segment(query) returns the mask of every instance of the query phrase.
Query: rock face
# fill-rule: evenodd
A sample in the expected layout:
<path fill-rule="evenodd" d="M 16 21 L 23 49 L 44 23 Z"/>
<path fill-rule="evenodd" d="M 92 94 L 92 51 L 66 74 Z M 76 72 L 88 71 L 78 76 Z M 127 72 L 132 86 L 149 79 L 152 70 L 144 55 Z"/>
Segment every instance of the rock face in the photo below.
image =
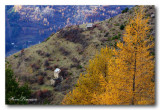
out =
<path fill-rule="evenodd" d="M 55 86 L 56 81 L 54 79 L 50 79 L 51 86 Z"/>
<path fill-rule="evenodd" d="M 156 16 L 153 14 L 152 13 L 151 18 L 154 18 Z"/>
<path fill-rule="evenodd" d="M 61 71 L 59 68 L 56 68 L 54 71 L 54 76 L 55 78 L 59 78 L 60 75 L 59 75 Z"/>
<path fill-rule="evenodd" d="M 86 29 L 86 24 L 80 25 L 75 25 L 66 27 L 60 30 L 56 33 L 49 36 L 47 40 L 37 45 L 27 48 L 12 55 L 6 58 L 6 61 L 9 61 L 15 74 L 15 76 L 19 78 L 20 83 L 28 82 L 30 87 L 33 91 L 46 90 L 50 91 L 51 96 L 50 97 L 51 99 L 49 104 L 60 104 L 66 94 L 74 88 L 78 78 L 79 78 L 80 73 L 85 74 L 86 68 L 84 68 L 88 65 L 89 59 L 93 58 L 97 51 L 106 46 L 111 47 L 116 47 L 116 41 L 123 41 L 123 36 L 124 30 L 120 29 L 121 24 L 125 26 L 128 22 L 129 18 L 134 17 L 134 10 L 132 9 L 127 12 L 116 16 L 110 19 L 107 19 L 101 22 L 97 22 L 93 23 L 93 29 Z M 154 14 L 155 10 L 153 6 L 145 6 L 146 17 L 151 16 L 151 14 Z M 151 27 L 151 33 L 155 33 L 155 19 L 153 16 L 150 21 Z M 137 5 L 134 9 L 139 9 Z M 36 103 L 38 104 L 44 104 L 43 103 Z"/>
<path fill-rule="evenodd" d="M 60 84 L 63 80 L 63 77 L 61 75 L 60 78 L 58 78 L 50 79 L 50 85 L 54 87 L 55 87 Z"/>

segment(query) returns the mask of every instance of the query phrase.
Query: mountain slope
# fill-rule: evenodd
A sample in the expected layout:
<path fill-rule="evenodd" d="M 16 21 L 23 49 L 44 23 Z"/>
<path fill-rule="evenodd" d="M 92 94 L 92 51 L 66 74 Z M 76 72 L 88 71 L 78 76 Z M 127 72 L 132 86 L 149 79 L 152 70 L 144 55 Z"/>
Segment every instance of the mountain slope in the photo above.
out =
<path fill-rule="evenodd" d="M 110 5 L 106 6 L 98 5 L 51 5 L 48 6 L 44 5 L 10 5 L 12 6 L 8 5 L 6 7 L 6 37 L 6 56 L 12 55 L 12 54 L 17 52 L 24 48 L 28 48 L 29 46 L 37 44 L 39 42 L 41 42 L 46 38 L 53 32 L 56 32 L 58 28 L 59 30 L 67 25 L 71 25 L 82 24 L 89 22 L 101 21 L 117 15 L 121 13 L 121 11 L 125 9 L 126 7 L 130 8 L 134 6 L 130 5 Z"/>
<path fill-rule="evenodd" d="M 66 27 L 51 35 L 43 43 L 35 45 L 31 47 L 20 51 L 6 58 L 6 61 L 9 61 L 16 76 L 20 83 L 20 84 L 24 84 L 26 82 L 29 84 L 33 93 L 33 97 L 39 99 L 35 104 L 41 104 L 46 102 L 50 104 L 60 104 L 65 94 L 69 92 L 72 88 L 76 86 L 76 82 L 78 78 L 80 73 L 84 74 L 85 67 L 88 63 L 89 59 L 91 59 L 99 50 L 107 45 L 107 46 L 116 48 L 116 41 L 123 40 L 122 36 L 124 31 L 125 24 L 126 25 L 131 17 L 134 16 L 133 9 L 131 9 L 126 13 L 120 14 L 110 19 L 106 19 L 105 21 L 93 23 L 93 27 L 87 29 L 86 24 L 80 25 L 75 25 Z M 50 78 L 54 78 L 53 73 L 54 69 L 58 67 L 62 70 L 61 75 L 63 77 L 63 81 L 59 81 L 55 87 L 50 85 Z M 154 6 L 145 6 L 146 16 L 150 16 L 155 13 Z M 155 21 L 153 15 L 151 19 L 152 32 L 151 32 L 154 36 L 154 25 Z M 133 8 L 138 8 L 137 6 Z"/>

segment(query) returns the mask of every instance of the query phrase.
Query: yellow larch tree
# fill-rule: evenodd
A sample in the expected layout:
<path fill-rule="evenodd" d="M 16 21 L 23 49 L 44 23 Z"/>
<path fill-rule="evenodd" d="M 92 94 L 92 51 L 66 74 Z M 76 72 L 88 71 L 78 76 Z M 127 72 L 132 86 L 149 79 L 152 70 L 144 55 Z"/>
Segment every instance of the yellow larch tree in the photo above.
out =
<path fill-rule="evenodd" d="M 134 105 L 141 104 L 139 105 L 150 104 L 155 104 L 155 90 L 154 92 L 155 87 L 153 79 L 154 75 L 154 57 L 150 55 L 150 51 L 149 50 L 153 48 L 155 44 L 151 41 L 151 37 L 146 37 L 149 35 L 150 27 L 148 23 L 150 18 L 145 18 L 145 14 L 141 6 L 139 11 L 135 11 L 135 16 L 131 19 L 129 23 L 125 28 L 125 33 L 123 38 L 123 42 L 117 43 L 118 50 L 113 50 L 106 48 L 107 49 L 102 49 L 100 54 L 96 55 L 94 59 L 90 61 L 89 65 L 87 69 L 87 74 L 81 75 L 78 81 L 77 87 L 73 91 L 66 95 L 62 103 L 63 104 L 95 104 L 100 105 L 98 104 L 105 105 Z"/>
<path fill-rule="evenodd" d="M 106 76 L 108 72 L 107 65 L 108 65 L 108 61 L 111 59 L 112 55 L 112 50 L 107 47 L 106 48 L 102 48 L 99 54 L 97 53 L 93 59 L 89 61 L 89 64 L 87 68 L 87 74 L 83 75 L 81 74 L 78 81 L 77 85 L 75 86 L 78 86 L 74 88 L 73 91 L 68 93 L 65 97 L 62 102 L 62 104 L 69 104 L 76 105 L 80 104 L 81 105 L 88 104 L 92 104 L 93 93 L 94 95 L 95 91 L 98 95 L 99 94 L 103 93 L 104 90 L 106 85 Z"/>
<path fill-rule="evenodd" d="M 150 55 L 150 51 L 149 50 L 154 47 L 154 43 L 147 37 L 149 35 L 150 27 L 148 24 L 149 20 L 149 18 L 145 18 L 145 13 L 144 15 L 143 7 L 140 7 L 140 11 L 139 12 L 135 11 L 136 15 L 133 19 L 131 19 L 129 24 L 127 25 L 125 29 L 125 33 L 123 39 L 123 43 L 120 42 L 116 44 L 119 49 L 120 50 L 114 51 L 114 54 L 115 58 L 111 60 L 110 61 L 108 68 L 108 83 L 106 87 L 106 92 L 105 92 L 101 94 L 100 95 L 95 93 L 93 98 L 92 100 L 93 104 L 97 104 L 122 105 L 130 105 L 130 104 L 134 105 L 141 104 L 139 105 L 149 104 L 153 104 L 155 103 L 154 90 L 155 89 L 154 84 L 153 78 L 154 74 L 154 57 Z"/>

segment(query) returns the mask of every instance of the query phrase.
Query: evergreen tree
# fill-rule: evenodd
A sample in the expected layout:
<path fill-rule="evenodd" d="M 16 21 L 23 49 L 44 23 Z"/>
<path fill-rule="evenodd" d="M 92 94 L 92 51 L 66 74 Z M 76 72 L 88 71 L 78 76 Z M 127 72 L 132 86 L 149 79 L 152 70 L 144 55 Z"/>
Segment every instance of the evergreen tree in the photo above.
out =
<path fill-rule="evenodd" d="M 12 69 L 11 70 L 11 65 L 7 62 L 6 61 L 6 66 L 5 70 L 6 76 L 6 87 L 5 89 L 6 97 L 5 101 L 6 99 L 6 104 L 28 104 L 28 102 L 24 99 L 26 99 L 30 98 L 31 92 L 31 91 L 27 84 L 23 85 L 24 86 L 19 86 L 18 82 L 17 82 Z"/>

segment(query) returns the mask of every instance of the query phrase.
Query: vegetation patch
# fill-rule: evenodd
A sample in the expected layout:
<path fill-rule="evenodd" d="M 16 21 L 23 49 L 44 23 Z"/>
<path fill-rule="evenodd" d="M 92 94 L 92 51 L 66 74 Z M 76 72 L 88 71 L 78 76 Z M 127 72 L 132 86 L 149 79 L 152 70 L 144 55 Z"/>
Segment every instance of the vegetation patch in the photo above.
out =
<path fill-rule="evenodd" d="M 18 56 L 19 55 L 14 55 L 14 58 L 17 58 Z"/>
<path fill-rule="evenodd" d="M 11 66 L 8 64 L 6 64 L 5 75 L 6 73 L 5 79 L 6 77 L 6 81 L 5 85 L 6 83 L 6 89 L 5 87 L 6 95 L 5 93 L 6 97 L 6 99 L 5 100 L 6 104 L 28 104 L 28 101 L 24 100 L 25 99 L 29 99 L 31 96 L 31 91 L 28 85 L 29 84 L 25 84 L 21 86 L 20 86 L 18 82 L 17 82 L 12 69 L 11 70 Z M 14 99 L 18 99 L 19 100 L 14 100 Z"/>
<path fill-rule="evenodd" d="M 72 42 L 81 44 L 84 48 L 85 47 L 88 45 L 85 39 L 85 36 L 82 34 L 83 30 L 84 29 L 78 28 L 72 28 L 74 29 L 66 30 L 61 30 L 58 35 L 58 37 L 64 38 L 69 41 Z"/>
<path fill-rule="evenodd" d="M 114 26 L 119 26 L 119 23 L 115 23 L 117 24 L 114 24 Z"/>
<path fill-rule="evenodd" d="M 112 40 L 119 39 L 120 39 L 120 36 L 115 35 L 117 36 L 112 37 Z"/>
<path fill-rule="evenodd" d="M 124 13 L 128 12 L 129 8 L 128 7 L 123 10 L 122 9 L 122 13 Z"/>
<path fill-rule="evenodd" d="M 124 30 L 125 26 L 123 24 L 120 26 L 120 30 Z"/>
<path fill-rule="evenodd" d="M 65 49 L 64 47 L 60 47 L 59 50 L 64 56 L 66 56 L 70 55 L 70 52 Z"/>

